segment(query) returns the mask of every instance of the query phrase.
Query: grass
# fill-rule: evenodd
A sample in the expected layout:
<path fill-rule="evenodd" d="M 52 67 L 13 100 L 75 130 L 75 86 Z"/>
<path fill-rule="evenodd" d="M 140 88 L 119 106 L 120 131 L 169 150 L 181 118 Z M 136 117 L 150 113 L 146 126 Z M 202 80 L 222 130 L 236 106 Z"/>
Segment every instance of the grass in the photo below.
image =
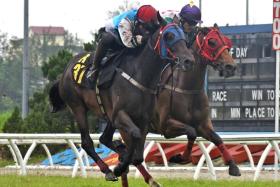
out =
<path fill-rule="evenodd" d="M 9 117 L 10 117 L 12 113 L 10 112 L 2 112 L 4 113 L 0 113 L 0 132 L 1 134 L 4 124 Z"/>
<path fill-rule="evenodd" d="M 42 176 L 28 176 L 24 177 L 12 175 L 8 175 L 4 176 L 0 176 L 0 186 L 3 187 L 70 187 L 74 186 L 85 187 L 121 187 L 121 181 L 115 182 L 107 182 L 102 178 L 89 178 L 85 179 L 81 178 L 59 177 L 49 176 L 50 177 Z M 247 182 L 234 180 L 221 180 L 217 181 L 201 180 L 195 181 L 191 180 L 177 179 L 158 179 L 157 181 L 161 183 L 165 187 L 184 187 L 188 186 L 195 187 L 251 187 L 273 187 L 280 186 L 280 182 L 266 181 L 260 181 L 256 182 L 248 181 Z M 132 187 L 142 187 L 149 186 L 144 183 L 142 179 L 129 178 L 129 185 Z"/>
<path fill-rule="evenodd" d="M 14 165 L 15 164 L 13 160 L 5 160 L 5 159 L 2 159 L 2 158 L 0 159 L 0 167 L 4 167 L 9 165 Z M 1 183 L 0 183 L 1 184 Z M 0 186 L 1 186 L 1 185 Z"/>

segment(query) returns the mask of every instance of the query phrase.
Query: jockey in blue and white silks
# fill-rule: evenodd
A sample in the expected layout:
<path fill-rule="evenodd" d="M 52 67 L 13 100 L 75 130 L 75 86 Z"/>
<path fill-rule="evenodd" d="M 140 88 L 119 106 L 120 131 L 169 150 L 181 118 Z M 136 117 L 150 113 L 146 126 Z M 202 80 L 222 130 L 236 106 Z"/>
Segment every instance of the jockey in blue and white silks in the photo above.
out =
<path fill-rule="evenodd" d="M 141 44 L 141 35 L 134 36 L 136 37 L 136 41 L 134 38 L 133 40 L 133 28 L 132 28 L 136 17 L 137 11 L 138 10 L 134 9 L 129 11 L 128 11 L 116 16 L 110 20 L 106 23 L 105 28 L 106 32 L 110 32 L 116 30 L 118 31 L 120 37 L 123 44 L 124 45 L 129 48 L 132 48 L 137 46 L 137 44 Z"/>
<path fill-rule="evenodd" d="M 93 64 L 89 72 L 87 77 L 89 78 L 94 72 L 100 68 L 101 61 L 105 56 L 108 48 L 114 50 L 121 47 L 134 48 L 139 46 L 146 42 L 148 37 L 149 33 L 153 33 L 159 26 L 159 22 L 157 16 L 158 13 L 156 9 L 150 5 L 142 5 L 138 10 L 134 9 L 123 13 L 113 18 L 108 22 L 106 23 L 105 28 L 105 32 L 101 32 L 101 38 L 98 44 L 95 55 Z M 121 40 L 121 45 L 116 36 L 111 33 L 117 33 L 117 34 Z"/>

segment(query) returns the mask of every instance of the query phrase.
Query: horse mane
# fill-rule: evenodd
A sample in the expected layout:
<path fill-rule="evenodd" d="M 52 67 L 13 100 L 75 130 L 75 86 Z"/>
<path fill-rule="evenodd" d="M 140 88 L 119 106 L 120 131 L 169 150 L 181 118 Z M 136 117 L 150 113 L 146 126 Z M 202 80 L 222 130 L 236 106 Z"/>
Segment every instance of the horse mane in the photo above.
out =
<path fill-rule="evenodd" d="M 197 27 L 196 31 L 197 33 L 200 32 L 204 35 L 209 34 L 207 33 L 211 30 L 210 29 L 209 27 Z"/>

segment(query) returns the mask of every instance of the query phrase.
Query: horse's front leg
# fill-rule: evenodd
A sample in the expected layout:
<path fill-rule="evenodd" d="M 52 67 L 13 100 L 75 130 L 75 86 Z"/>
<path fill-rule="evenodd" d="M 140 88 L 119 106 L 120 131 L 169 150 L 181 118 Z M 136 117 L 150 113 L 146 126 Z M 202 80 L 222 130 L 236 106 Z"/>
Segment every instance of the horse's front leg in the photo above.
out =
<path fill-rule="evenodd" d="M 148 171 L 146 169 L 142 164 L 142 163 L 144 160 L 143 155 L 144 151 L 145 143 L 147 133 L 146 130 L 141 131 L 143 132 L 142 136 L 140 140 L 137 145 L 133 158 L 132 162 L 137 168 L 144 178 L 145 182 L 151 187 L 161 187 L 161 185 L 155 181 Z"/>
<path fill-rule="evenodd" d="M 202 123 L 198 128 L 198 133 L 202 135 L 202 137 L 214 143 L 218 148 L 221 153 L 225 164 L 228 165 L 229 165 L 229 175 L 236 176 L 241 176 L 240 170 L 239 169 L 229 152 L 225 145 L 220 137 L 213 129 L 212 123 L 210 118 L 208 118 L 206 122 L 207 123 Z"/>
<path fill-rule="evenodd" d="M 119 164 L 115 167 L 114 172 L 116 176 L 121 176 L 122 173 L 126 171 L 128 167 L 132 160 L 133 155 L 135 151 L 137 144 L 141 138 L 142 134 L 140 130 L 134 123 L 130 117 L 125 111 L 121 110 L 115 114 L 113 119 L 114 123 L 113 123 L 120 132 L 121 133 L 125 143 L 127 147 L 127 152 L 123 157 L 123 158 Z"/>
<path fill-rule="evenodd" d="M 186 124 L 172 118 L 170 118 L 165 122 L 164 126 L 165 131 L 163 132 L 165 137 L 168 138 L 172 138 L 177 137 L 183 135 L 187 135 L 188 139 L 188 142 L 186 148 L 183 153 L 184 154 L 178 154 L 171 157 L 169 161 L 172 162 L 182 164 L 186 164 L 191 162 L 191 154 L 193 145 L 196 138 L 197 137 L 196 130 L 192 127 Z"/>
<path fill-rule="evenodd" d="M 115 152 L 119 154 L 119 160 L 122 160 L 123 154 L 124 156 L 127 152 L 126 151 L 126 146 L 120 141 L 122 140 L 117 140 L 113 141 L 113 136 L 115 132 L 116 128 L 113 127 L 112 123 L 108 121 L 105 129 L 99 139 L 100 143 L 104 144 L 106 146 Z"/>
<path fill-rule="evenodd" d="M 123 155 L 127 154 L 126 148 L 125 144 L 124 144 L 119 140 L 112 141 L 113 139 L 113 135 L 116 129 L 112 126 L 111 122 L 108 122 L 106 127 L 100 138 L 100 142 L 117 153 L 119 154 L 119 159 L 122 160 L 123 160 Z M 160 187 L 160 184 L 159 184 L 154 180 L 145 167 L 141 164 L 135 165 L 144 178 L 145 182 L 151 186 L 152 187 Z M 126 173 L 123 173 L 122 176 L 122 186 L 128 186 Z"/>
<path fill-rule="evenodd" d="M 74 114 L 76 120 L 79 126 L 80 132 L 81 133 L 82 147 L 91 158 L 96 162 L 100 169 L 105 175 L 105 179 L 109 181 L 115 181 L 119 180 L 117 178 L 109 168 L 107 164 L 103 162 L 103 161 L 95 151 L 93 142 L 91 138 L 89 133 L 89 129 L 87 119 L 87 114 L 86 110 L 82 107 L 74 107 L 76 108 L 72 110 Z"/>

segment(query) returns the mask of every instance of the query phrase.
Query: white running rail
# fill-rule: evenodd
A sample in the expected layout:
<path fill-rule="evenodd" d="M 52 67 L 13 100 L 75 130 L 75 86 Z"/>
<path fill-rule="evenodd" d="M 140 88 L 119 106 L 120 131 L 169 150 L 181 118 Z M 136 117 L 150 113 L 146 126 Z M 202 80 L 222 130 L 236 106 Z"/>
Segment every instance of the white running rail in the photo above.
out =
<path fill-rule="evenodd" d="M 75 164 L 72 168 L 72 177 L 76 177 L 79 167 L 83 177 L 87 177 L 87 169 L 94 168 L 89 165 L 88 158 L 86 152 L 82 149 L 78 150 L 77 146 L 81 144 L 80 134 L 16 134 L 0 133 L 0 144 L 7 145 L 14 159 L 16 166 L 20 171 L 20 175 L 27 175 L 27 168 L 30 168 L 27 164 L 30 157 L 37 145 L 41 145 L 44 149 L 48 157 L 50 164 L 50 168 L 60 169 L 59 167 L 54 165 L 50 152 L 47 145 L 58 144 L 68 144 L 75 154 L 77 159 Z M 271 149 L 274 149 L 280 161 L 280 151 L 278 145 L 280 141 L 280 134 L 249 134 L 245 135 L 221 135 L 221 137 L 226 144 L 242 144 L 250 161 L 250 167 L 242 167 L 241 170 L 249 170 L 254 171 L 254 176 L 253 180 L 256 181 L 259 177 L 260 173 L 263 168 L 263 164 Z M 160 143 L 186 143 L 187 139 L 186 136 L 182 136 L 172 139 L 166 139 L 161 135 L 148 134 L 146 139 L 147 145 L 144 152 L 144 158 L 147 156 L 153 145 L 157 145 L 164 162 L 164 167 L 149 167 L 149 170 L 157 170 L 155 169 L 163 170 L 184 169 L 188 169 L 187 166 L 183 167 L 171 167 L 169 166 L 165 155 Z M 210 151 L 215 147 L 213 143 L 210 143 L 204 139 L 199 137 L 196 142 L 203 154 L 200 159 L 197 166 L 194 169 L 193 179 L 198 179 L 204 162 L 206 161 L 210 175 L 213 180 L 216 180 L 216 171 L 221 167 L 214 167 L 210 156 L 209 155 Z M 252 155 L 248 146 L 253 144 L 264 144 L 266 147 L 256 167 L 255 166 L 253 160 Z M 18 145 L 30 145 L 30 146 L 26 154 L 23 156 L 18 147 Z M 90 134 L 95 144 L 99 143 L 100 134 Z M 275 163 L 274 171 L 275 169 L 275 176 L 278 171 L 277 165 L 279 161 Z M 114 139 L 120 139 L 120 134 L 114 135 Z M 136 171 L 135 176 L 140 175 Z M 209 143 L 208 147 L 204 146 Z M 226 167 L 222 167 L 222 169 L 226 169 Z M 94 167 L 95 170 L 97 167 Z"/>

